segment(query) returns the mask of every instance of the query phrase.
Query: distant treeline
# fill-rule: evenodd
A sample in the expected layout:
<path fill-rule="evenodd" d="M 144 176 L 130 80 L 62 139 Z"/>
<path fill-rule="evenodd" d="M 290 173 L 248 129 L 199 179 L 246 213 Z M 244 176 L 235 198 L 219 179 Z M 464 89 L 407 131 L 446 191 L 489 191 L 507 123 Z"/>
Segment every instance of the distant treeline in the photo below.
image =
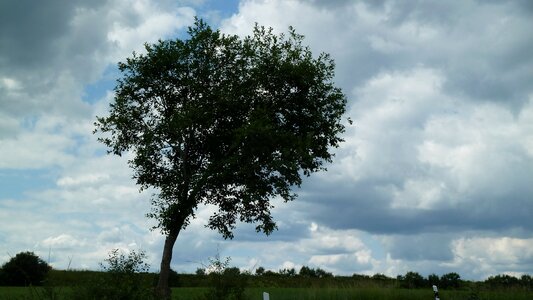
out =
<path fill-rule="evenodd" d="M 483 281 L 467 281 L 462 279 L 458 273 L 449 273 L 439 276 L 434 274 L 424 277 L 416 272 L 408 272 L 404 275 L 400 275 L 395 278 L 382 274 L 368 275 L 355 274 L 351 276 L 336 276 L 319 268 L 316 269 L 304 266 L 298 272 L 294 269 L 285 269 L 275 272 L 259 267 L 254 273 L 248 272 L 241 272 L 238 268 L 232 267 L 226 268 L 221 275 L 245 282 L 248 287 L 277 287 L 284 288 L 295 287 L 347 287 L 345 288 L 375 286 L 379 287 L 404 288 L 410 289 L 425 288 L 436 285 L 441 289 L 459 289 L 475 287 L 479 289 L 493 290 L 514 289 L 533 291 L 533 277 L 529 275 L 524 275 L 519 278 L 503 274 L 490 277 Z M 104 272 L 94 271 L 66 270 L 50 270 L 47 280 L 57 286 L 73 286 L 80 285 L 102 275 Z M 198 269 L 195 274 L 179 274 L 175 271 L 171 271 L 170 282 L 171 287 L 208 287 L 212 285 L 212 274 L 207 274 L 204 269 Z M 156 283 L 158 273 L 140 273 L 139 276 Z"/>
<path fill-rule="evenodd" d="M 211 272 L 203 268 L 198 268 L 194 274 L 179 274 L 171 269 L 169 281 L 170 287 L 209 287 L 215 284 L 223 283 L 230 286 L 295 288 L 302 287 L 367 287 L 371 286 L 413 289 L 430 287 L 435 285 L 442 289 L 458 289 L 475 287 L 485 289 L 519 289 L 529 291 L 533 291 L 533 279 L 531 275 L 523 275 L 519 278 L 507 275 L 499 275 L 490 277 L 483 281 L 475 282 L 463 280 L 459 274 L 453 272 L 441 275 L 432 274 L 425 277 L 416 272 L 411 271 L 393 278 L 382 274 L 376 274 L 372 276 L 356 274 L 349 276 L 336 276 L 322 269 L 303 266 L 297 272 L 295 268 L 282 269 L 277 272 L 258 267 L 253 273 L 249 271 L 242 272 L 239 268 L 229 266 L 229 259 L 222 261 L 218 258 L 211 263 L 219 268 L 208 268 Z M 50 284 L 57 286 L 81 286 L 88 283 L 106 280 L 107 276 L 113 276 L 143 282 L 150 286 L 150 283 L 156 284 L 159 274 L 146 272 L 149 268 L 143 261 L 144 253 L 137 254 L 133 252 L 128 256 L 120 255 L 117 250 L 106 260 L 111 266 L 105 266 L 102 271 L 55 270 L 32 252 L 21 252 L 0 267 L 0 286 L 20 286 Z"/>

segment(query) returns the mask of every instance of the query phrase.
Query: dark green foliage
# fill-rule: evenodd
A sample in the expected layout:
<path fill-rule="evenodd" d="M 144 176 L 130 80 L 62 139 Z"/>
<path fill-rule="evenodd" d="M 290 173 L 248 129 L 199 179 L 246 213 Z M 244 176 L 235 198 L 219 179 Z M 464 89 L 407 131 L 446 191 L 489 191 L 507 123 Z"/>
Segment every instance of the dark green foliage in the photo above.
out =
<path fill-rule="evenodd" d="M 194 273 L 199 276 L 203 276 L 206 275 L 205 270 L 205 268 L 197 268 L 196 272 Z"/>
<path fill-rule="evenodd" d="M 333 85 L 334 63 L 326 53 L 314 58 L 307 47 L 302 46 L 303 37 L 291 29 L 288 35 L 277 36 L 263 27 L 255 27 L 253 36 L 242 39 L 213 30 L 199 19 L 189 31 L 190 38 L 186 40 L 169 40 L 146 46 L 146 54 L 136 54 L 118 67 L 123 74 L 115 89 L 116 94 L 108 117 L 99 117 L 95 124 L 98 131 L 109 134 L 99 140 L 108 146 L 112 153 L 119 155 L 128 150 L 135 150 L 135 157 L 129 162 L 135 173 L 134 177 L 142 188 L 155 187 L 160 191 L 154 201 L 154 211 L 149 215 L 159 221 L 159 226 L 164 232 L 185 227 L 200 203 L 215 204 L 220 210 L 209 219 L 209 227 L 219 230 L 225 237 L 231 237 L 235 221 L 256 222 L 258 231 L 270 232 L 276 227 L 270 215 L 269 198 L 280 196 L 287 201 L 296 197 L 290 188 L 301 184 L 301 173 L 306 175 L 323 169 L 323 163 L 333 159 L 328 147 L 337 147 L 342 140 L 338 135 L 345 130 L 339 119 L 345 111 L 346 99 L 342 92 Z"/>
<path fill-rule="evenodd" d="M 521 284 L 521 280 L 515 277 L 503 274 L 500 275 L 492 276 L 488 278 L 485 282 L 486 285 L 493 289 L 499 289 L 508 288 L 506 289 L 516 288 L 520 286 Z M 525 281 L 526 285 L 528 280 L 526 279 L 529 277 L 524 276 Z"/>
<path fill-rule="evenodd" d="M 229 257 L 223 260 L 222 261 L 218 253 L 215 257 L 210 259 L 210 266 L 207 268 L 211 271 L 208 275 L 211 289 L 201 298 L 208 300 L 240 300 L 245 299 L 245 289 L 247 286 L 250 275 L 245 273 L 241 273 L 237 267 L 229 267 L 230 258 Z"/>
<path fill-rule="evenodd" d="M 428 274 L 428 283 L 431 287 L 433 285 L 440 286 L 440 279 L 438 275 L 434 274 L 430 274 L 429 276 Z"/>
<path fill-rule="evenodd" d="M 533 278 L 532 276 L 528 274 L 525 274 L 521 276 L 520 281 L 521 286 L 525 289 L 531 291 L 533 290 Z"/>
<path fill-rule="evenodd" d="M 42 285 L 46 276 L 51 269 L 51 267 L 44 261 L 32 252 L 20 252 L 3 265 L 0 270 L 0 284 L 11 286 L 17 286 Z"/>
<path fill-rule="evenodd" d="M 384 274 L 379 273 L 375 273 L 371 278 L 372 280 L 386 282 L 394 280 L 393 278 L 389 277 Z"/>
<path fill-rule="evenodd" d="M 282 276 L 289 277 L 293 277 L 297 276 L 296 270 L 293 268 L 289 268 L 291 269 L 283 269 L 279 270 L 279 274 Z"/>
<path fill-rule="evenodd" d="M 326 278 L 333 277 L 333 274 L 330 272 L 328 272 L 320 268 L 317 268 L 315 272 L 316 276 L 319 278 Z"/>
<path fill-rule="evenodd" d="M 271 300 L 346 300 L 350 299 L 365 300 L 398 300 L 402 299 L 409 300 L 433 300 L 431 289 L 404 289 L 389 287 L 374 286 L 373 285 L 352 287 L 338 286 L 299 288 L 288 288 L 270 287 L 248 288 L 245 292 L 246 299 L 261 299 L 262 292 L 269 292 Z M 529 300 L 533 299 L 533 293 L 521 290 L 504 290 L 480 291 L 476 294 L 469 290 L 450 290 L 441 292 L 441 300 L 473 300 L 477 299 L 490 300 Z M 51 298 L 39 298 L 38 296 L 32 297 L 28 287 L 0 287 L 0 299 L 4 300 L 45 300 Z M 206 288 L 178 288 L 173 290 L 173 299 L 188 300 L 200 299 L 201 295 L 205 293 Z M 67 287 L 61 293 L 58 299 L 65 300 L 72 300 L 81 299 Z M 34 290 L 40 290 L 42 287 L 33 287 Z"/>
<path fill-rule="evenodd" d="M 302 266 L 300 269 L 299 274 L 299 276 L 306 277 L 317 277 L 315 275 L 314 269 L 312 269 L 306 266 Z"/>
<path fill-rule="evenodd" d="M 146 256 L 143 251 L 137 252 L 132 250 L 127 256 L 116 248 L 109 253 L 109 257 L 105 260 L 105 264 L 101 264 L 103 272 L 95 274 L 98 275 L 77 288 L 76 292 L 78 299 L 94 299 L 125 300 L 130 299 L 134 300 L 153 299 L 153 289 L 152 280 L 141 274 L 148 272 L 149 265 L 144 262 Z"/>
<path fill-rule="evenodd" d="M 170 268 L 169 281 L 169 286 L 174 287 L 180 286 L 180 274 L 178 274 L 175 270 L 171 269 Z"/>
<path fill-rule="evenodd" d="M 369 280 L 372 278 L 368 275 L 366 275 L 354 273 L 351 277 L 357 280 Z"/>
<path fill-rule="evenodd" d="M 166 284 L 173 246 L 181 230 L 186 228 L 200 203 L 213 205 L 219 208 L 209 219 L 207 227 L 218 230 L 225 238 L 231 238 L 237 221 L 255 223 L 257 231 L 269 234 L 277 227 L 271 215 L 271 199 L 278 196 L 288 202 L 297 196 L 291 189 L 300 186 L 303 177 L 324 169 L 324 163 L 332 161 L 331 147 L 337 147 L 342 140 L 339 136 L 344 130 L 341 118 L 346 109 L 346 97 L 333 83 L 334 61 L 325 53 L 314 57 L 308 47 L 302 45 L 303 37 L 290 28 L 288 35 L 274 35 L 271 29 L 255 26 L 252 36 L 242 38 L 213 30 L 201 20 L 197 20 L 194 27 L 189 28 L 189 38 L 185 40 L 168 40 L 146 45 L 146 54 L 135 54 L 118 65 L 123 77 L 118 80 L 109 116 L 97 118 L 95 132 L 103 133 L 99 140 L 109 147 L 109 152 L 118 155 L 131 150 L 135 155 L 129 162 L 140 189 L 155 188 L 158 194 L 153 198 L 150 216 L 158 221 L 158 226 L 167 236 L 162 257 L 161 274 L 158 290 L 163 298 L 168 298 L 170 290 Z"/>
<path fill-rule="evenodd" d="M 266 270 L 263 274 L 264 276 L 273 277 L 279 276 L 279 274 L 274 271 L 270 270 Z"/>
<path fill-rule="evenodd" d="M 255 274 L 259 276 L 263 275 L 265 272 L 265 271 L 264 267 L 259 267 L 255 270 Z"/>
<path fill-rule="evenodd" d="M 398 278 L 401 287 L 411 289 L 416 288 L 420 288 L 426 286 L 428 286 L 427 282 L 419 273 L 410 271 L 403 276 L 399 275 Z"/>
<path fill-rule="evenodd" d="M 303 277 L 320 278 L 326 278 L 333 277 L 332 273 L 324 271 L 324 270 L 320 268 L 314 269 L 306 266 L 302 266 L 298 274 L 298 275 Z"/>
<path fill-rule="evenodd" d="M 461 285 L 461 279 L 460 275 L 454 272 L 453 272 L 442 275 L 440 279 L 440 284 L 439 288 L 446 289 L 456 289 L 460 287 Z"/>
<path fill-rule="evenodd" d="M 271 272 L 275 276 L 256 276 L 239 272 L 247 284 L 244 294 L 245 299 L 261 299 L 261 293 L 265 291 L 269 292 L 272 299 L 395 299 L 433 299 L 433 293 L 430 286 L 414 289 L 401 288 L 399 283 L 391 284 L 382 280 L 372 280 L 372 276 L 364 275 L 358 275 L 347 277 L 337 276 L 329 278 L 306 278 L 298 276 L 290 277 L 283 276 L 276 272 Z M 52 270 L 47 279 L 55 282 L 57 288 L 50 293 L 43 287 L 0 287 L 0 299 L 88 299 L 97 299 L 95 298 L 83 298 L 78 289 L 72 287 L 83 282 L 92 281 L 92 278 L 99 277 L 104 272 L 84 271 L 62 271 Z M 533 299 L 533 292 L 522 285 L 527 283 L 531 279 L 531 275 L 524 275 L 519 278 L 520 286 L 513 286 L 489 287 L 486 281 L 480 282 L 462 282 L 459 289 L 439 289 L 441 299 L 467 299 L 471 300 L 484 299 L 496 300 L 501 299 Z M 206 294 L 213 289 L 213 280 L 207 275 L 179 274 L 179 279 L 180 288 L 173 289 L 173 299 L 207 299 Z M 140 276 L 152 282 L 156 274 L 149 274 L 139 273 Z M 498 275 L 487 281 L 492 281 L 495 277 L 502 278 L 508 275 Z M 397 279 L 387 278 L 395 283 Z"/>

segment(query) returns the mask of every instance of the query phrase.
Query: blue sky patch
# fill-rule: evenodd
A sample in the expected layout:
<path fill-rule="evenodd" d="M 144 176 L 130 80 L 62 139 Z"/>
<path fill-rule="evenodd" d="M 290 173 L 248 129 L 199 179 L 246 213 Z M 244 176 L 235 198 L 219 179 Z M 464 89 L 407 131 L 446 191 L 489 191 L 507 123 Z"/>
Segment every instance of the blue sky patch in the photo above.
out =
<path fill-rule="evenodd" d="M 82 96 L 82 100 L 88 103 L 93 104 L 99 101 L 105 96 L 108 91 L 112 91 L 116 85 L 116 81 L 120 73 L 116 65 L 109 65 L 104 71 L 100 79 L 93 83 L 86 85 Z"/>
<path fill-rule="evenodd" d="M 29 170 L 18 170 L 0 169 L 0 180 L 2 189 L 0 191 L 0 199 L 10 199 L 17 200 L 24 199 L 27 193 L 51 188 L 55 186 L 56 177 L 55 172 L 51 169 Z"/>

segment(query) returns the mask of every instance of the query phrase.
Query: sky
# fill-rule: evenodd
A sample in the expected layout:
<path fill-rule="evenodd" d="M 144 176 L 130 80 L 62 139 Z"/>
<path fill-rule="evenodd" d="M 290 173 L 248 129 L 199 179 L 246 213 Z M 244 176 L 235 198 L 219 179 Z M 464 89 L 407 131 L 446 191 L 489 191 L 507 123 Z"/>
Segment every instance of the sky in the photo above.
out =
<path fill-rule="evenodd" d="M 336 63 L 336 82 L 348 99 L 347 117 L 353 121 L 327 170 L 305 179 L 294 202 L 286 203 L 273 199 L 278 230 L 269 236 L 256 233 L 253 225 L 239 224 L 233 240 L 223 240 L 218 233 L 204 227 L 214 208 L 199 207 L 196 219 L 181 233 L 175 245 L 172 268 L 179 272 L 192 272 L 208 264 L 210 256 L 231 257 L 231 264 L 245 270 L 315 267 L 340 275 L 381 273 L 393 277 L 413 270 L 423 275 L 457 272 L 465 279 L 480 280 L 496 274 L 519 275 L 533 271 L 533 51 L 533 2 L 528 0 L 394 1 L 306 0 L 97 0 L 93 1 L 69 0 L 0 0 L 0 264 L 21 251 L 33 251 L 57 269 L 97 269 L 111 249 L 145 250 L 153 271 L 158 271 L 164 238 L 160 232 L 149 230 L 156 223 L 144 216 L 150 209 L 151 192 L 139 192 L 127 163 L 128 158 L 109 155 L 93 133 L 95 116 L 105 116 L 113 99 L 113 87 L 120 74 L 115 66 L 136 51 L 142 53 L 144 44 L 163 39 L 186 38 L 186 29 L 197 15 L 226 34 L 249 35 L 255 23 L 273 28 L 276 33 L 286 32 L 291 24 L 315 54 L 328 52 Z"/>

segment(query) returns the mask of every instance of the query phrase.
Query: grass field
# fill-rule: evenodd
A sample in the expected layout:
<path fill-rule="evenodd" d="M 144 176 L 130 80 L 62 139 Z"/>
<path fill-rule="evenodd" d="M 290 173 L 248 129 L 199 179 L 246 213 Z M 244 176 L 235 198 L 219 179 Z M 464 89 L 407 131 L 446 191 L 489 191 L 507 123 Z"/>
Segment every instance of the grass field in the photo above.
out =
<path fill-rule="evenodd" d="M 246 290 L 247 299 L 256 300 L 254 299 L 262 300 L 262 292 L 269 292 L 271 300 L 388 300 L 429 300 L 433 299 L 433 293 L 431 288 L 423 289 L 375 288 L 377 287 L 365 288 L 360 288 L 250 288 Z M 440 295 L 442 300 L 527 300 L 533 299 L 533 292 L 521 291 L 483 291 L 475 294 L 465 290 L 451 290 L 449 291 L 441 291 Z M 4 300 L 19 300 L 26 299 L 30 300 L 43 299 L 47 299 L 46 297 L 52 291 L 45 288 L 0 287 L 0 299 Z M 206 288 L 173 288 L 173 299 L 188 300 L 198 299 L 209 290 Z M 52 290 L 60 295 L 58 299 L 70 299 L 75 291 L 71 288 L 56 288 Z"/>

